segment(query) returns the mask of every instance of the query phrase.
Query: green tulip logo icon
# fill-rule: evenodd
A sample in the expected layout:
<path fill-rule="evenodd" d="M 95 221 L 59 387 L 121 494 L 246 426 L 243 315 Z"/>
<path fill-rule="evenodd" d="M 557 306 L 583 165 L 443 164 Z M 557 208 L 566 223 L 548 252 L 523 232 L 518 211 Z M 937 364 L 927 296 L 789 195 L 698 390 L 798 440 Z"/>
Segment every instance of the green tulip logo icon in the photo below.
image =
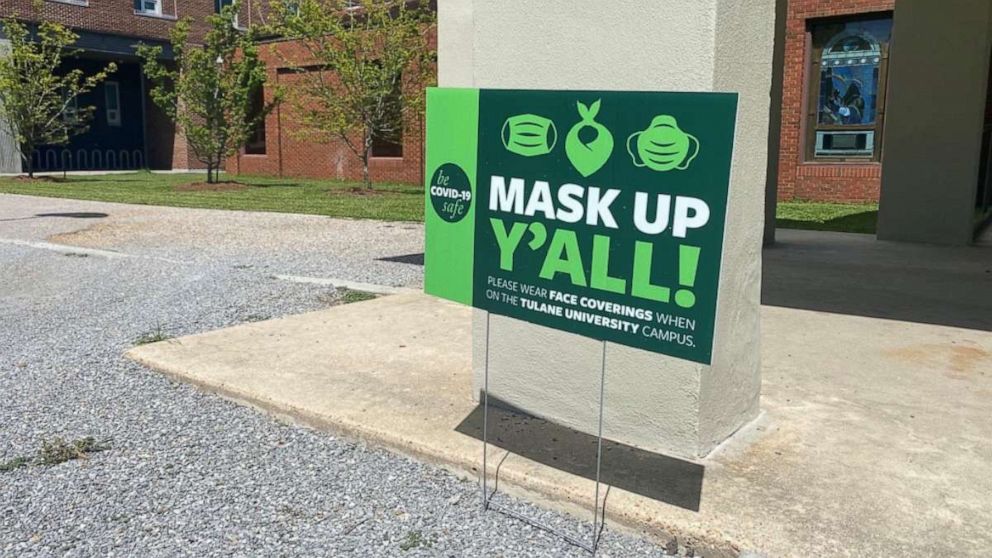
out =
<path fill-rule="evenodd" d="M 599 111 L 601 102 L 598 100 L 588 106 L 578 101 L 577 106 L 581 121 L 574 125 L 566 136 L 565 146 L 566 154 L 575 169 L 584 177 L 588 177 L 604 166 L 609 159 L 614 147 L 614 141 L 611 132 L 604 126 L 594 120 Z"/>
<path fill-rule="evenodd" d="M 686 170 L 699 152 L 700 144 L 697 138 L 679 129 L 676 119 L 669 115 L 659 115 L 654 118 L 646 130 L 634 133 L 627 139 L 627 149 L 635 166 L 648 168 L 655 171 L 662 172 L 672 170 Z M 632 141 L 636 140 L 636 152 L 632 147 Z M 690 143 L 693 147 L 690 155 Z"/>
<path fill-rule="evenodd" d="M 531 114 L 523 114 L 510 117 L 505 122 L 501 131 L 501 136 L 504 146 L 508 151 L 522 156 L 529 157 L 544 155 L 551 152 L 557 141 L 557 131 L 552 121 L 542 116 Z"/>

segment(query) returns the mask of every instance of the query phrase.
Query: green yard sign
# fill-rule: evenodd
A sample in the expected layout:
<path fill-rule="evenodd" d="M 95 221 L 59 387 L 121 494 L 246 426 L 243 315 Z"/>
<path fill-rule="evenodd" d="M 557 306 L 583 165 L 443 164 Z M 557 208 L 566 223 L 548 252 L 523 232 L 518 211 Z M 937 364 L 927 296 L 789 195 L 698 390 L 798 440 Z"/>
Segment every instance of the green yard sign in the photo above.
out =
<path fill-rule="evenodd" d="M 725 93 L 686 93 L 488 90 L 435 88 L 428 91 L 427 128 L 425 292 L 540 325 L 708 364 L 711 357 L 738 95 Z"/>

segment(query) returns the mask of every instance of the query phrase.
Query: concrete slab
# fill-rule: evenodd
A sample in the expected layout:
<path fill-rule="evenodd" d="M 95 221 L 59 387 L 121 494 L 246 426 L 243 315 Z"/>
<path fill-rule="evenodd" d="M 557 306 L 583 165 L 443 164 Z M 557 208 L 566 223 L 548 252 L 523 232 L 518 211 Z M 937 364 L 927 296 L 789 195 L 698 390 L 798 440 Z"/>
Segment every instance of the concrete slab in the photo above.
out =
<path fill-rule="evenodd" d="M 611 485 L 606 504 L 608 524 L 632 529 L 665 543 L 673 536 L 710 556 L 732 556 L 744 550 L 771 556 L 987 556 L 992 546 L 992 351 L 992 334 L 976 330 L 766 306 L 763 310 L 763 416 L 753 427 L 706 459 L 692 463 L 609 443 L 604 461 Z M 471 309 L 416 294 L 400 294 L 316 312 L 137 347 L 128 353 L 131 358 L 186 382 L 291 419 L 376 443 L 475 479 L 481 465 L 478 412 L 471 396 Z M 499 465 L 499 489 L 588 518 L 592 510 L 591 440 L 506 410 L 489 416 L 498 445 L 515 450 L 505 460 L 500 449 L 490 459 L 491 475 Z"/>

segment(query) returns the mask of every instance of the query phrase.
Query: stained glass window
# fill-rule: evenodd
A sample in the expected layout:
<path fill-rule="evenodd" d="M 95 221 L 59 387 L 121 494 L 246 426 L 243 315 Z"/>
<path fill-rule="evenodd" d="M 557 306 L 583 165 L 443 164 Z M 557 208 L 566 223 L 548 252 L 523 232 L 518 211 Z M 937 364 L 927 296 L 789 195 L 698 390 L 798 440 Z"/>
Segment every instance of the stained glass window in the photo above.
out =
<path fill-rule="evenodd" d="M 810 97 L 810 120 L 807 155 L 812 159 L 849 158 L 877 158 L 881 130 L 880 123 L 884 113 L 885 68 L 887 64 L 888 46 L 891 30 L 891 18 L 886 16 L 863 19 L 821 22 L 811 26 L 812 43 Z"/>

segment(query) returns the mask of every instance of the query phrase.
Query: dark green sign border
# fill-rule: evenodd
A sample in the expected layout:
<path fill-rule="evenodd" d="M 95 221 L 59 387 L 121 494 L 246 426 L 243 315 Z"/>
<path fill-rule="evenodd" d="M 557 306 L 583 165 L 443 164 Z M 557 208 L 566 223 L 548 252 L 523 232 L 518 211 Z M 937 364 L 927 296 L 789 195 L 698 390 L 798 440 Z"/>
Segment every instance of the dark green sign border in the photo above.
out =
<path fill-rule="evenodd" d="M 737 104 L 737 94 L 687 93 L 432 89 L 428 91 L 425 292 L 529 322 L 707 364 L 711 358 Z M 441 167 L 462 169 L 472 184 L 471 203 L 467 208 L 459 205 L 467 196 L 444 181 L 452 172 L 437 172 Z M 451 214 L 466 216 L 451 223 Z"/>

